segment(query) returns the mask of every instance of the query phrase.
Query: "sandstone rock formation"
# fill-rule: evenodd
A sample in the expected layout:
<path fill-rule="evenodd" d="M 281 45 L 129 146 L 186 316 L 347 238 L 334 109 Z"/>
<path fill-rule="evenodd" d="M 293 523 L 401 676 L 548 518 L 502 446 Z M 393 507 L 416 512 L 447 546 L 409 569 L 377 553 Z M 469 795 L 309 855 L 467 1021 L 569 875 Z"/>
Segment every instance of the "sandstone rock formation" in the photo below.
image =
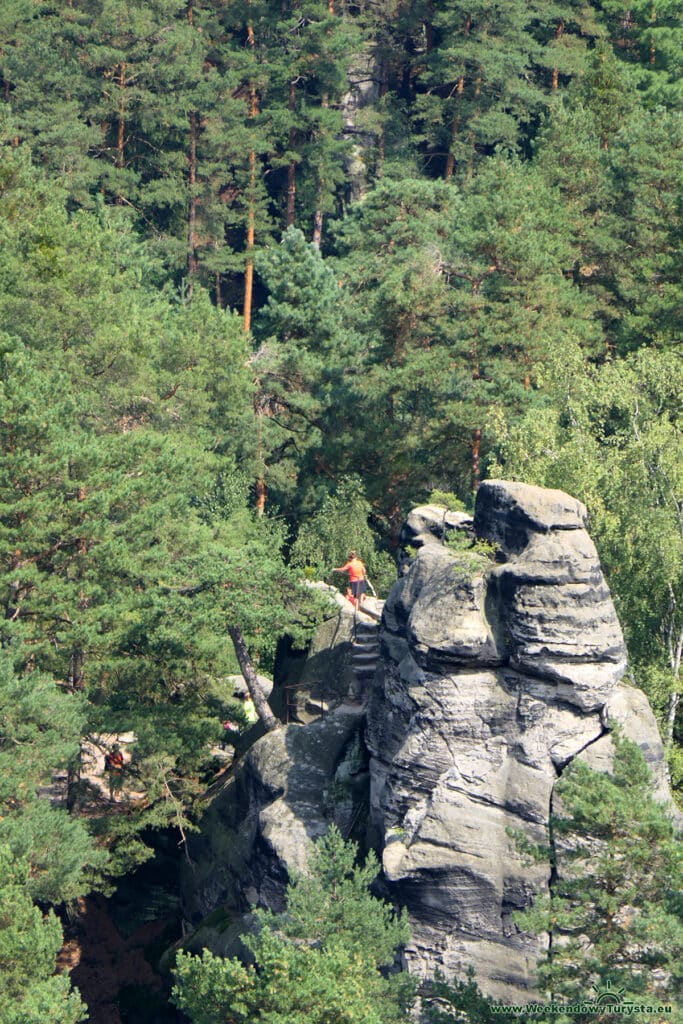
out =
<path fill-rule="evenodd" d="M 400 531 L 399 540 L 398 565 L 399 575 L 403 575 L 408 569 L 415 552 L 426 545 L 441 545 L 448 540 L 455 530 L 471 531 L 473 521 L 471 516 L 463 512 L 454 512 L 437 505 L 418 506 L 410 512 Z"/>
<path fill-rule="evenodd" d="M 656 726 L 643 694 L 618 685 L 627 665 L 622 635 L 593 543 L 585 529 L 586 509 L 565 493 L 514 483 L 488 480 L 479 489 L 474 520 L 474 533 L 497 547 L 496 562 L 438 544 L 424 542 L 386 602 L 383 632 L 384 670 L 377 675 L 369 706 L 366 740 L 371 753 L 371 813 L 384 841 L 383 866 L 396 900 L 408 908 L 414 935 L 405 957 L 411 971 L 429 976 L 436 967 L 461 977 L 471 965 L 484 992 L 513 1001 L 534 985 L 535 967 L 544 942 L 519 933 L 512 914 L 548 888 L 548 868 L 524 862 L 512 833 L 521 832 L 533 841 L 544 841 L 554 784 L 562 770 L 576 755 L 608 767 L 611 742 L 606 734 L 608 722 L 624 721 L 627 731 L 641 740 L 643 721 L 648 719 L 647 746 L 664 797 L 668 794 Z"/>
<path fill-rule="evenodd" d="M 616 721 L 642 747 L 654 773 L 659 799 L 671 801 L 658 729 L 644 694 L 621 681 L 627 663 L 622 635 L 580 502 L 563 493 L 504 481 L 486 481 L 479 490 L 474 518 L 428 505 L 412 511 L 401 533 L 401 576 L 386 601 L 380 634 L 382 659 L 363 705 L 347 701 L 354 696 L 353 617 L 343 599 L 320 631 L 298 673 L 294 711 L 300 722 L 256 741 L 206 815 L 200 837 L 190 843 L 194 866 L 185 879 L 185 912 L 195 922 L 212 915 L 189 942 L 193 949 L 207 943 L 218 952 L 238 952 L 238 930 L 250 926 L 249 908 L 260 904 L 280 910 L 288 875 L 305 868 L 311 844 L 335 820 L 346 834 L 366 823 L 369 842 L 381 852 L 388 893 L 409 911 L 413 937 L 404 957 L 411 972 L 430 977 L 436 968 L 460 978 L 472 966 L 484 992 L 518 1003 L 533 989 L 536 965 L 545 943 L 519 933 L 513 914 L 548 889 L 549 870 L 542 865 L 530 866 L 520 853 L 514 832 L 544 843 L 554 786 L 563 769 L 577 756 L 600 770 L 609 770 L 614 749 L 608 732 Z M 476 537 L 489 542 L 486 552 L 468 546 Z M 325 718 L 305 709 L 325 705 Z"/>

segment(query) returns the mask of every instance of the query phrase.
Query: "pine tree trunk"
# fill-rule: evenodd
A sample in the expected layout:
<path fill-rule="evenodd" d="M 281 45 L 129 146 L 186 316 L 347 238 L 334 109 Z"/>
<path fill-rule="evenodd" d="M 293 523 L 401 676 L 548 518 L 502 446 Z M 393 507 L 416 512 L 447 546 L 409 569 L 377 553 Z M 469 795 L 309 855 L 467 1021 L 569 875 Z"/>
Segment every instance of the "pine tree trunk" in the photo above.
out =
<path fill-rule="evenodd" d="M 459 105 L 462 99 L 464 89 L 465 75 L 461 74 L 458 80 L 456 91 L 458 98 L 455 115 L 454 115 L 451 127 L 451 141 L 444 173 L 444 177 L 447 181 L 452 177 L 455 165 L 455 160 L 453 152 L 460 123 L 460 116 Z M 471 15 L 468 15 L 463 29 L 463 34 L 468 37 L 471 31 L 472 23 Z"/>
<path fill-rule="evenodd" d="M 472 474 L 472 490 L 476 493 L 480 485 L 481 479 L 480 457 L 481 451 L 481 428 L 476 428 L 473 433 L 471 466 Z"/>
<path fill-rule="evenodd" d="M 445 180 L 449 180 L 453 175 L 455 164 L 454 150 L 460 123 L 460 113 L 458 108 L 453 118 L 451 129 L 451 142 L 448 153 L 444 175 Z M 464 90 L 464 75 L 460 75 L 456 89 L 456 93 L 460 101 Z"/>
<path fill-rule="evenodd" d="M 376 175 L 378 179 L 382 176 L 386 150 L 386 129 L 384 120 L 382 120 L 379 132 L 378 141 L 377 158 Z M 379 90 L 379 98 L 382 99 L 386 94 L 388 90 L 388 70 L 385 63 L 382 64 Z"/>
<path fill-rule="evenodd" d="M 189 114 L 190 142 L 188 182 L 189 188 L 188 225 L 188 246 L 187 259 L 188 281 L 188 295 L 192 298 L 194 281 L 197 270 L 196 245 L 196 222 L 197 202 L 195 192 L 197 165 L 197 150 L 198 116 L 196 111 L 192 110 Z M 193 27 L 194 17 L 194 0 L 188 0 L 186 15 L 188 24 Z"/>
<path fill-rule="evenodd" d="M 559 69 L 555 67 L 552 72 L 552 90 L 555 91 L 558 89 L 559 79 Z M 564 24 L 562 20 L 560 20 L 555 33 L 555 38 L 558 39 L 563 35 L 564 29 Z"/>
<path fill-rule="evenodd" d="M 198 119 L 197 112 L 193 110 L 189 113 L 190 131 L 189 172 L 188 176 L 189 192 L 188 225 L 188 252 L 187 257 L 188 279 L 188 291 L 191 298 L 193 292 L 194 278 L 197 271 L 196 240 L 196 224 L 197 200 L 195 191 L 197 164 L 197 139 Z"/>
<path fill-rule="evenodd" d="M 83 649 L 77 645 L 72 651 L 67 679 L 67 687 L 70 692 L 83 691 L 85 688 L 85 673 L 84 668 L 85 658 Z"/>
<path fill-rule="evenodd" d="M 324 180 L 321 175 L 319 179 L 318 194 L 316 208 L 314 212 L 313 225 L 313 232 L 312 241 L 315 246 L 320 248 L 323 228 L 323 200 Z"/>
<path fill-rule="evenodd" d="M 312 240 L 314 245 L 320 247 L 322 236 L 324 215 L 323 210 L 325 181 L 323 175 L 323 170 L 321 165 L 318 180 L 317 201 L 313 221 L 313 235 Z M 325 91 L 322 96 L 321 105 L 323 109 L 328 109 L 329 105 L 329 94 Z"/>
<path fill-rule="evenodd" d="M 255 510 L 258 516 L 264 514 L 267 495 L 267 486 L 264 478 L 261 475 L 256 481 L 255 487 L 256 493 L 256 497 Z"/>
<path fill-rule="evenodd" d="M 291 159 L 288 166 L 287 185 L 286 227 L 294 226 L 296 217 L 296 185 L 297 163 L 296 159 Z M 296 108 L 296 80 L 292 79 L 289 83 L 289 89 L 288 108 L 292 118 Z M 290 128 L 288 142 L 290 152 L 294 150 L 297 139 L 297 132 L 293 123 Z"/>
<path fill-rule="evenodd" d="M 117 136 L 116 159 L 115 163 L 117 168 L 123 169 L 125 165 L 125 121 L 126 113 L 125 98 L 126 80 L 125 75 L 126 69 L 126 65 L 123 61 L 120 65 L 118 80 L 120 92 L 118 119 Z"/>
<path fill-rule="evenodd" d="M 236 626 L 228 626 L 228 631 L 232 641 L 240 668 L 256 710 L 262 723 L 268 731 L 274 731 L 280 728 L 281 723 L 275 718 L 259 683 L 255 667 L 248 652 L 241 629 Z"/>
<path fill-rule="evenodd" d="M 81 779 L 82 755 L 82 749 L 79 745 L 78 760 L 74 763 L 70 763 L 67 768 L 66 789 L 66 809 L 70 812 L 74 810 L 76 803 L 76 788 Z"/>
<path fill-rule="evenodd" d="M 252 313 L 254 267 L 253 252 L 255 241 L 255 197 L 256 175 L 256 150 L 252 147 L 249 153 L 249 185 L 246 244 L 246 251 L 247 255 L 245 271 L 243 323 L 245 333 L 249 333 L 251 329 Z M 258 97 L 255 85 L 251 84 L 249 115 L 252 122 L 258 113 Z M 248 44 L 252 49 L 255 45 L 255 39 L 253 25 L 249 24 L 247 30 Z"/>
<path fill-rule="evenodd" d="M 249 179 L 248 215 L 247 224 L 246 249 L 247 255 L 245 271 L 243 323 L 245 333 L 249 333 L 251 329 L 252 313 L 254 268 L 253 250 L 255 242 L 255 208 L 254 195 L 256 176 L 256 154 L 253 148 L 249 155 L 249 166 L 250 170 Z"/>

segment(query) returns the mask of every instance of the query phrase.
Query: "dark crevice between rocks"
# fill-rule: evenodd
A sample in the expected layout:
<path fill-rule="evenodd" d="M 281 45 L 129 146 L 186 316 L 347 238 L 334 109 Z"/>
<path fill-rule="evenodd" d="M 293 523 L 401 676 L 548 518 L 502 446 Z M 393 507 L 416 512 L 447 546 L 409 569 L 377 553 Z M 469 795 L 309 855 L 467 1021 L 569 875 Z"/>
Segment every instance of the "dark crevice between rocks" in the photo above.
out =
<path fill-rule="evenodd" d="M 595 737 L 589 740 L 568 758 L 556 760 L 551 758 L 554 767 L 557 775 L 557 779 L 559 780 L 567 767 L 583 752 L 596 743 L 600 741 L 603 737 L 611 732 L 610 728 L 601 721 L 601 732 Z M 602 715 L 603 708 L 600 708 L 594 713 Z"/>
<path fill-rule="evenodd" d="M 147 840 L 155 848 L 155 856 L 135 872 L 121 880 L 115 893 L 109 899 L 97 894 L 79 900 L 76 908 L 64 921 L 65 942 L 60 958 L 60 969 L 67 970 L 87 1005 L 91 1024 L 173 1024 L 183 1019 L 169 1002 L 170 980 L 160 965 L 164 952 L 181 937 L 182 929 L 179 874 L 180 855 L 174 831 L 153 833 Z"/>

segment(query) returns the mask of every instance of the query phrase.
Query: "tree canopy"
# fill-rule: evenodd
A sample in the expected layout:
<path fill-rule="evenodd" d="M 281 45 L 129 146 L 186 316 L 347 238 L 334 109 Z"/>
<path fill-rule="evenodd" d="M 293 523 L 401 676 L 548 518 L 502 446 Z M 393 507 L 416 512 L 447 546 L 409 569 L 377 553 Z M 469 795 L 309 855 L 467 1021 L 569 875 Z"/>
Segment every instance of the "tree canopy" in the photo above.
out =
<path fill-rule="evenodd" d="M 402 522 L 410 507 L 446 491 L 470 509 L 482 478 L 499 475 L 569 490 L 588 505 L 592 529 L 626 636 L 633 680 L 648 693 L 660 722 L 677 791 L 683 787 L 681 674 L 683 573 L 680 329 L 681 287 L 681 4 L 584 0 L 520 3 L 179 0 L 7 0 L 0 13 L 0 692 L 3 708 L 0 840 L 17 859 L 20 896 L 56 904 L 133 867 L 145 857 L 144 828 L 193 827 L 193 809 L 215 770 L 211 751 L 232 708 L 226 676 L 272 668 L 284 636 L 303 643 L 317 615 L 314 591 L 299 584 L 306 573 L 325 578 L 355 545 L 384 597 Z M 132 774 L 146 797 L 118 815 L 78 780 L 83 740 L 120 731 L 134 734 Z M 281 937 L 279 927 L 263 933 L 291 964 L 316 953 Z M 50 807 L 44 791 L 55 771 L 67 777 L 67 807 Z M 259 710 L 269 729 L 279 726 L 264 701 Z M 360 963 L 358 979 L 377 974 Z"/>

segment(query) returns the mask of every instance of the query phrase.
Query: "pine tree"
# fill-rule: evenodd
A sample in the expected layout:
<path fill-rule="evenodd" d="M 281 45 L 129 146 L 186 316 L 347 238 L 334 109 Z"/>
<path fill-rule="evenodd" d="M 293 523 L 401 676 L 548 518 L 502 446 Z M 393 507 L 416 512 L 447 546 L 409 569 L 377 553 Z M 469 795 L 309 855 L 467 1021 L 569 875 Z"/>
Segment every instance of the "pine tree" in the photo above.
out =
<path fill-rule="evenodd" d="M 679 897 L 683 880 L 683 856 L 667 809 L 654 801 L 651 794 L 652 780 L 641 751 L 635 744 L 613 733 L 614 761 L 610 774 L 595 772 L 579 761 L 574 761 L 557 785 L 558 809 L 551 818 L 552 862 L 555 870 L 551 896 L 517 918 L 521 928 L 550 931 L 551 941 L 547 959 L 539 965 L 539 982 L 555 999 L 570 1002 L 588 1000 L 591 990 L 620 992 L 624 1000 L 659 1005 L 680 998 L 683 976 L 683 915 Z"/>
<path fill-rule="evenodd" d="M 615 53 L 629 70 L 628 78 L 629 86 L 638 91 L 646 107 L 651 110 L 662 107 L 672 110 L 680 107 L 680 97 L 682 36 L 680 0 L 667 0 L 662 4 L 655 4 L 647 0 L 638 0 L 627 7 L 613 0 L 600 3 L 599 9 L 605 21 Z"/>
<path fill-rule="evenodd" d="M 317 845 L 309 876 L 298 878 L 289 886 L 286 912 L 280 916 L 258 911 L 260 929 L 256 935 L 243 937 L 256 962 L 247 968 L 235 960 L 224 960 L 205 951 L 201 958 L 181 953 L 177 959 L 175 1002 L 197 1024 L 215 1024 L 226 1019 L 281 1024 L 397 1024 L 408 1020 L 407 1013 L 415 988 L 406 975 L 381 976 L 378 969 L 393 962 L 396 948 L 409 938 L 405 918 L 395 915 L 390 907 L 370 894 L 369 889 L 379 867 L 371 854 L 363 867 L 355 866 L 356 845 L 344 843 L 335 827 Z"/>
<path fill-rule="evenodd" d="M 53 771 L 66 772 L 77 760 L 86 719 L 86 709 L 83 701 L 58 689 L 51 679 L 35 671 L 20 677 L 13 672 L 12 651 L 3 651 L 0 662 L 0 841 L 3 847 L 28 866 L 30 873 L 22 884 L 33 899 L 43 902 L 59 903 L 72 900 L 88 892 L 107 861 L 106 852 L 97 849 L 82 820 L 70 817 L 63 808 L 54 808 L 40 790 L 51 783 Z"/>
<path fill-rule="evenodd" d="M 285 234 L 280 245 L 262 256 L 258 263 L 259 274 L 270 292 L 253 327 L 258 347 L 252 363 L 258 375 L 257 405 L 261 412 L 260 426 L 268 485 L 278 502 L 306 501 L 298 473 L 317 459 L 330 458 L 330 449 L 342 443 L 348 412 L 348 387 L 345 380 L 345 368 L 354 363 L 359 337 L 343 323 L 343 299 L 332 266 L 326 262 L 315 245 L 306 242 L 301 231 L 291 228 Z"/>
<path fill-rule="evenodd" d="M 4 1024 L 37 1024 L 48 1019 L 58 1024 L 75 1024 L 87 1018 L 87 1010 L 76 991 L 71 989 L 68 975 L 55 973 L 55 961 L 62 943 L 62 931 L 58 920 L 51 910 L 46 916 L 32 902 L 29 893 L 29 867 L 27 863 L 14 857 L 5 845 L 0 845 L 0 999 L 2 1003 L 1 1017 Z"/>
<path fill-rule="evenodd" d="M 94 155 L 101 141 L 101 128 L 89 115 L 95 101 L 96 89 L 83 60 L 83 43 L 87 30 L 87 18 L 77 5 L 62 2 L 39 8 L 21 1 L 3 6 L 3 21 L 0 30 L 4 87 L 0 101 L 12 120 L 12 144 L 26 143 L 30 146 L 35 162 L 60 181 L 75 202 L 89 206 L 103 170 Z"/>
<path fill-rule="evenodd" d="M 465 3 L 456 0 L 438 6 L 431 20 L 434 33 L 433 44 L 424 58 L 423 89 L 415 103 L 415 116 L 422 129 L 422 135 L 443 170 L 444 177 L 451 178 L 456 167 L 470 174 L 477 158 L 496 147 L 509 153 L 516 151 L 543 104 L 543 93 L 533 79 L 532 66 L 538 60 L 539 43 L 530 30 L 537 17 L 535 7 L 522 3 Z"/>

